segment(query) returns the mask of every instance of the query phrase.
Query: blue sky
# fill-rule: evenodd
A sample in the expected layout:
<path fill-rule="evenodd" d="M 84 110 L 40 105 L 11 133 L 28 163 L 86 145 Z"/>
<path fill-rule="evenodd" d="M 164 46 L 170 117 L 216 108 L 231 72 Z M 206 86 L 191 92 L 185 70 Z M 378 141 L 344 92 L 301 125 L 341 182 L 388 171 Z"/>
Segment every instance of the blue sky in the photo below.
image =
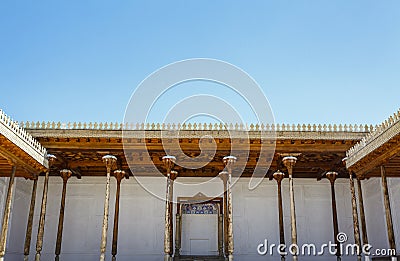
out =
<path fill-rule="evenodd" d="M 288 123 L 379 123 L 399 108 L 400 88 L 400 1 L 340 1 L 186 1 L 0 1 L 0 107 L 17 120 L 52 121 L 122 121 L 125 108 L 132 93 L 141 81 L 154 71 L 165 65 L 179 60 L 200 57 L 218 59 L 234 64 L 249 73 L 259 84 L 269 100 L 277 122 Z M 215 96 L 224 95 L 224 91 L 215 87 Z M 204 89 L 212 93 L 212 88 L 208 84 Z M 195 90 L 202 90 L 197 84 Z"/>

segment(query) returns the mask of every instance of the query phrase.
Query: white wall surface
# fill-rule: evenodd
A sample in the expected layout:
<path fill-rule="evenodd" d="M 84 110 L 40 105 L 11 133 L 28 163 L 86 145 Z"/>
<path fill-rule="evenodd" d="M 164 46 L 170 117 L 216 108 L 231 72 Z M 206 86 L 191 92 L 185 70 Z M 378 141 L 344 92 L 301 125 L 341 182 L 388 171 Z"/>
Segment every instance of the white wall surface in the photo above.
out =
<path fill-rule="evenodd" d="M 118 260 L 140 261 L 163 260 L 164 214 L 164 202 L 154 197 L 145 190 L 132 177 L 128 180 L 123 180 L 121 188 L 120 225 L 118 247 Z M 266 239 L 271 243 L 279 244 L 279 233 L 277 203 L 277 189 L 275 181 L 266 180 L 254 190 L 247 189 L 248 179 L 241 179 L 233 188 L 234 235 L 235 251 L 235 260 L 243 261 L 262 260 L 279 260 L 279 256 L 258 256 L 256 247 Z M 98 260 L 102 225 L 105 184 L 105 177 L 83 177 L 80 181 L 73 176 L 68 183 L 61 261 L 82 260 Z M 333 229 L 331 211 L 330 186 L 328 180 L 294 179 L 295 189 L 298 236 L 298 244 L 313 243 L 319 246 L 333 239 Z M 17 178 L 11 218 L 6 260 L 22 260 L 26 226 L 33 181 Z M 370 243 L 375 247 L 388 248 L 385 219 L 380 180 L 375 178 L 363 182 L 364 202 Z M 51 176 L 49 186 L 49 198 L 47 210 L 42 260 L 54 260 L 54 253 L 62 186 L 62 178 Z M 348 242 L 354 242 L 353 233 L 350 190 L 348 180 L 337 180 L 336 186 L 337 205 L 340 231 L 348 234 Z M 393 218 L 398 248 L 400 248 L 400 200 L 400 179 L 389 179 Z M 206 195 L 211 195 L 222 188 L 222 182 L 216 179 L 198 191 L 191 187 L 177 186 L 173 197 L 189 197 L 201 192 Z M 37 229 L 42 195 L 43 178 L 39 178 L 30 259 L 34 259 Z M 286 244 L 290 245 L 290 215 L 288 183 L 286 179 L 283 183 L 283 194 Z M 111 260 L 111 247 L 115 192 L 115 179 L 112 177 L 107 252 L 107 260 Z M 159 191 L 165 191 L 165 179 L 149 178 L 145 184 Z M 6 192 L 8 179 L 4 178 L 0 180 L 0 189 L 1 217 L 4 209 L 4 196 Z M 337 260 L 332 256 L 326 255 L 322 257 L 302 257 L 301 260 Z M 186 183 L 195 183 L 203 179 L 185 178 Z M 343 257 L 343 260 L 355 260 L 354 257 Z"/>

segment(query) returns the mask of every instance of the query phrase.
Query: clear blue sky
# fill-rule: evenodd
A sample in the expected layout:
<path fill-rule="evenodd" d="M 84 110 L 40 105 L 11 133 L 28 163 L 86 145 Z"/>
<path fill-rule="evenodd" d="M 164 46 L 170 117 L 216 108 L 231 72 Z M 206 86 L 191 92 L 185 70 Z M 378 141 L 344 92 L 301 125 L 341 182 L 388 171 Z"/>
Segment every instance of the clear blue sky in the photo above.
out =
<path fill-rule="evenodd" d="M 400 94 L 400 1 L 337 0 L 293 1 L 145 1 L 0 1 L 0 107 L 17 120 L 72 121 L 122 121 L 125 107 L 133 90 L 148 75 L 162 66 L 178 60 L 199 57 L 220 59 L 238 66 L 250 74 L 262 87 L 270 102 L 278 123 L 379 123 L 399 108 Z"/>

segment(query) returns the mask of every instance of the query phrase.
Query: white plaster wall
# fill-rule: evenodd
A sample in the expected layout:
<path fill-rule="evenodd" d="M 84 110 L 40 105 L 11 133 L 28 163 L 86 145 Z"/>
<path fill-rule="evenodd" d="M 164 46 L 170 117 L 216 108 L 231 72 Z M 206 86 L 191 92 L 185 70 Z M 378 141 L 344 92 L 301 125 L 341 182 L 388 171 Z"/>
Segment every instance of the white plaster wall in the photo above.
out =
<path fill-rule="evenodd" d="M 389 248 L 389 245 L 387 233 L 386 219 L 384 205 L 383 195 L 382 191 L 381 178 L 372 178 L 363 182 L 364 201 L 369 243 L 375 248 Z M 388 178 L 389 195 L 390 199 L 393 225 L 395 233 L 397 249 L 400 249 L 400 183 L 400 179 L 396 178 Z"/>
<path fill-rule="evenodd" d="M 163 260 L 164 210 L 164 202 L 152 196 L 137 183 L 134 178 L 122 181 L 121 191 L 120 224 L 118 251 L 118 260 L 136 260 L 140 261 Z M 233 188 L 234 234 L 235 244 L 235 260 L 243 261 L 262 260 L 279 260 L 279 256 L 258 256 L 256 247 L 266 239 L 271 243 L 279 244 L 279 234 L 277 204 L 277 189 L 275 181 L 266 180 L 254 190 L 248 190 L 248 179 L 241 179 Z M 98 260 L 104 204 L 105 177 L 85 177 L 79 180 L 72 176 L 68 184 L 61 260 Z M 295 187 L 298 239 L 298 244 L 313 243 L 319 246 L 333 239 L 330 193 L 330 186 L 328 180 L 294 179 Z M 24 239 L 32 185 L 32 181 L 17 178 L 6 260 L 22 260 Z M 363 183 L 367 221 L 370 243 L 377 247 L 387 247 L 387 240 L 383 205 L 379 179 L 371 179 Z M 58 177 L 50 177 L 49 198 L 47 210 L 42 260 L 54 260 L 54 253 L 62 185 L 62 180 Z M 352 221 L 351 200 L 348 180 L 337 180 L 336 190 L 339 225 L 339 230 L 346 233 L 349 238 L 348 242 L 354 242 Z M 393 219 L 399 247 L 400 180 L 389 179 L 392 207 Z M 222 182 L 216 179 L 198 191 L 189 186 L 185 187 L 178 186 L 174 193 L 174 198 L 192 196 L 200 192 L 208 196 L 222 189 Z M 39 178 L 30 259 L 34 259 L 37 230 L 42 194 L 43 178 Z M 283 183 L 283 193 L 286 243 L 290 245 L 290 215 L 288 182 L 286 179 Z M 112 177 L 107 253 L 107 260 L 111 260 L 112 225 L 114 209 L 115 179 Z M 165 191 L 166 182 L 162 179 L 150 178 L 144 182 L 157 191 Z M 7 184 L 7 179 L 0 179 L 0 205 L 2 210 Z M 335 257 L 327 255 L 323 257 L 303 257 L 302 260 L 336 260 Z M 198 182 L 203 179 L 186 178 L 185 183 Z M 351 257 L 343 257 L 343 260 L 355 260 Z"/>
<path fill-rule="evenodd" d="M 9 181 L 9 178 L 3 177 L 1 177 L 0 180 L 0 208 L 1 206 L 0 216 L 1 220 L 3 219 L 4 205 L 5 200 L 7 192 L 7 185 Z M 1 227 L 1 222 L 0 225 Z"/>
<path fill-rule="evenodd" d="M 396 247 L 399 253 L 400 249 L 400 179 L 396 178 L 389 178 L 388 183 L 389 188 L 390 186 L 390 197 L 391 203 L 393 224 L 396 237 Z"/>

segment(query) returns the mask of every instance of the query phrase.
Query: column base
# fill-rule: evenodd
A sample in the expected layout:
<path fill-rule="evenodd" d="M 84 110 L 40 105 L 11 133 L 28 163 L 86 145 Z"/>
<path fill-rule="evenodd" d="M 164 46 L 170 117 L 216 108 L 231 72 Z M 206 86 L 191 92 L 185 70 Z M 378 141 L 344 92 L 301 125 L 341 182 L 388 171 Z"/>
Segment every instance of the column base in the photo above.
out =
<path fill-rule="evenodd" d="M 169 254 L 165 254 L 164 257 L 164 261 L 173 261 L 173 259 Z"/>
<path fill-rule="evenodd" d="M 24 255 L 24 261 L 28 261 L 29 259 L 29 255 Z"/>
<path fill-rule="evenodd" d="M 35 257 L 35 261 L 40 261 L 41 255 L 40 253 L 36 253 Z"/>
<path fill-rule="evenodd" d="M 100 260 L 101 261 L 105 261 L 105 253 L 101 253 L 99 261 Z"/>

